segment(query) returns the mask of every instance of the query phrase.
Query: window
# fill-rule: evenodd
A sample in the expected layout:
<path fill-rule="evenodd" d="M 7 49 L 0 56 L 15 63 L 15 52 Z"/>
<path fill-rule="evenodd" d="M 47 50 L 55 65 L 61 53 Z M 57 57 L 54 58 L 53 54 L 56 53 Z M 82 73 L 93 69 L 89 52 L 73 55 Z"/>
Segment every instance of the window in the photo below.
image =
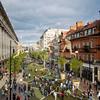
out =
<path fill-rule="evenodd" d="M 85 44 L 88 46 L 91 44 L 88 42 Z"/>
<path fill-rule="evenodd" d="M 91 29 L 88 29 L 88 35 L 91 35 L 92 32 Z"/>
<path fill-rule="evenodd" d="M 94 47 L 93 46 L 93 42 L 91 40 L 90 44 L 90 48 Z"/>
<path fill-rule="evenodd" d="M 73 39 L 73 35 L 71 35 L 71 39 Z"/>
<path fill-rule="evenodd" d="M 75 37 L 75 35 L 72 35 L 72 39 L 76 38 Z"/>
<path fill-rule="evenodd" d="M 75 33 L 74 36 L 74 38 L 77 38 L 77 33 Z"/>
<path fill-rule="evenodd" d="M 85 36 L 87 36 L 87 30 L 85 30 L 84 33 Z"/>
<path fill-rule="evenodd" d="M 77 38 L 79 38 L 80 37 L 80 33 L 77 33 Z"/>
<path fill-rule="evenodd" d="M 89 55 L 86 55 L 86 61 L 90 60 L 89 59 Z"/>
<path fill-rule="evenodd" d="M 85 60 L 85 55 L 84 56 L 83 54 L 82 59 Z"/>
<path fill-rule="evenodd" d="M 96 30 L 96 28 L 95 26 L 92 30 L 92 34 L 94 34 Z"/>
<path fill-rule="evenodd" d="M 78 48 L 80 48 L 80 44 L 79 42 Z"/>
<path fill-rule="evenodd" d="M 83 32 L 80 32 L 79 35 L 80 36 L 82 37 L 84 34 Z"/>
<path fill-rule="evenodd" d="M 86 44 L 85 42 L 82 43 L 84 47 Z"/>

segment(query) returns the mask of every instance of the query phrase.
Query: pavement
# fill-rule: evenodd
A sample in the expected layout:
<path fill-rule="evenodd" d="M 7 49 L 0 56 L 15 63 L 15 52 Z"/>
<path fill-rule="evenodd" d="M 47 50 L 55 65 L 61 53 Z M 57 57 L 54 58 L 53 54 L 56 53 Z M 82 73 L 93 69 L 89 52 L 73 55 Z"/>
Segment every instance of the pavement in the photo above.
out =
<path fill-rule="evenodd" d="M 85 91 L 87 94 L 87 91 L 89 87 L 89 81 L 87 80 L 86 79 L 85 83 L 83 79 L 81 82 L 80 80 L 80 87 L 79 85 L 80 90 Z M 93 96 L 93 100 L 98 100 L 97 95 L 96 89 L 92 83 L 92 86 Z"/>
<path fill-rule="evenodd" d="M 25 95 L 27 97 L 26 93 L 22 92 L 19 92 L 18 87 L 19 89 L 19 85 L 20 87 L 24 82 L 26 85 L 26 91 L 28 89 L 28 85 L 26 81 L 25 83 L 23 80 L 23 73 L 19 73 L 17 76 L 17 81 L 16 79 L 17 84 L 17 88 L 16 93 L 14 89 L 12 89 L 12 95 L 14 92 L 21 97 L 21 100 L 25 100 Z M 10 79 L 9 78 L 9 76 L 3 76 L 3 77 L 0 81 L 0 88 L 2 92 L 2 88 L 5 84 L 6 80 Z M 9 92 L 8 90 L 8 95 L 0 95 L 0 100 L 7 100 L 7 96 L 9 98 Z M 26 99 L 28 100 L 28 98 Z M 8 99 L 8 100 L 9 100 L 10 99 Z M 12 100 L 13 100 L 13 99 L 12 98 Z"/>
<path fill-rule="evenodd" d="M 0 90 L 5 84 L 6 80 L 8 80 L 8 78 L 5 74 L 2 79 L 0 81 Z"/>

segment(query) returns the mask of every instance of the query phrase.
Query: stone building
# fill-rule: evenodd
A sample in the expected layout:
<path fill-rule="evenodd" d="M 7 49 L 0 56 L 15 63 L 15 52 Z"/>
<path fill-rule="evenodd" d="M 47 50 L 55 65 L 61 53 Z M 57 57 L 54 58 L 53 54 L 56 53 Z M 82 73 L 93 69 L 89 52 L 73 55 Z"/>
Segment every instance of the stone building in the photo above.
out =
<path fill-rule="evenodd" d="M 13 54 L 17 49 L 18 39 L 15 32 L 14 31 L 14 30 L 8 17 L 5 10 L 4 9 L 1 2 L 0 3 L 0 67 L 3 67 L 4 66 L 4 62 L 9 58 L 10 54 L 10 40 L 11 42 L 11 54 Z"/>

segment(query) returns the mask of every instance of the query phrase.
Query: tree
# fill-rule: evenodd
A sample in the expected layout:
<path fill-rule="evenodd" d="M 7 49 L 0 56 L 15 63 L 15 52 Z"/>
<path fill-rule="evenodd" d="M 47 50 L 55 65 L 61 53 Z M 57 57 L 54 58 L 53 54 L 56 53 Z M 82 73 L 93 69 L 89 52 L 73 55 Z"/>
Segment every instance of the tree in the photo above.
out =
<path fill-rule="evenodd" d="M 64 64 L 66 63 L 66 59 L 63 57 L 59 57 L 58 60 L 58 64 L 62 65 L 61 66 L 60 70 L 61 69 L 63 72 L 64 68 Z"/>
<path fill-rule="evenodd" d="M 48 59 L 48 54 L 46 50 L 42 50 L 44 51 L 33 51 L 31 54 L 32 58 L 37 59 L 43 62 L 44 62 L 44 66 L 45 68 L 45 63 Z"/>
<path fill-rule="evenodd" d="M 25 53 L 21 53 L 15 57 L 16 54 L 13 54 L 11 57 L 11 71 L 12 73 L 16 72 L 20 72 L 19 71 L 21 68 L 22 63 L 24 58 L 26 54 Z M 10 59 L 8 59 L 7 64 L 8 72 L 10 69 Z"/>
<path fill-rule="evenodd" d="M 43 50 L 44 51 L 40 51 L 40 59 L 44 62 L 44 66 L 45 68 L 45 64 L 48 59 L 48 55 L 47 51 Z"/>
<path fill-rule="evenodd" d="M 74 71 L 75 75 L 78 75 L 79 72 L 82 67 L 83 64 L 82 61 L 79 60 L 75 58 L 72 58 L 70 64 L 71 69 Z"/>

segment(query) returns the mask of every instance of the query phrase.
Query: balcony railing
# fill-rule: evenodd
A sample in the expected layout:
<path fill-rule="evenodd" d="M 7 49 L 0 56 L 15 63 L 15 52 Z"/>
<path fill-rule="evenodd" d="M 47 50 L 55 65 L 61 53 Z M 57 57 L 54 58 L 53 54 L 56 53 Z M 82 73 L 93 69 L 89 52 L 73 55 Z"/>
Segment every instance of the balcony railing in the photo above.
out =
<path fill-rule="evenodd" d="M 99 51 L 100 49 L 100 45 L 96 45 L 96 47 Z"/>
<path fill-rule="evenodd" d="M 84 48 L 83 48 L 85 52 L 90 52 L 91 47 L 88 45 L 84 45 Z"/>

